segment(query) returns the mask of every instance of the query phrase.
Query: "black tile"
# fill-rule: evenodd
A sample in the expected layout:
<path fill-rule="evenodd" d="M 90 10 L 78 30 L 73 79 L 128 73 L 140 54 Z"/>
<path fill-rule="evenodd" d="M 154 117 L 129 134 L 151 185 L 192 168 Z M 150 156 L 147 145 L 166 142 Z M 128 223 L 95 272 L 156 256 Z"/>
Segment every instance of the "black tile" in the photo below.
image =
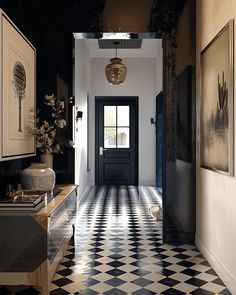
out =
<path fill-rule="evenodd" d="M 168 269 L 162 268 L 164 269 L 156 271 L 158 272 L 158 273 L 163 275 L 167 277 L 172 275 L 176 272 Z"/>
<path fill-rule="evenodd" d="M 173 257 L 175 257 L 181 259 L 186 259 L 190 257 L 189 255 L 182 254 L 178 254 Z"/>
<path fill-rule="evenodd" d="M 101 282 L 97 280 L 92 278 L 93 277 L 90 277 L 84 281 L 84 283 L 87 287 L 88 285 L 89 287 L 99 283 Z"/>
<path fill-rule="evenodd" d="M 127 295 L 127 293 L 122 291 L 123 290 L 121 290 L 114 288 L 112 289 L 107 291 L 102 294 L 107 295 Z"/>
<path fill-rule="evenodd" d="M 74 295 L 96 295 L 100 293 L 98 292 L 93 290 L 88 288 L 88 289 L 83 290 L 79 292 L 74 293 Z"/>
<path fill-rule="evenodd" d="M 132 294 L 137 295 L 156 295 L 157 293 L 151 291 L 144 288 L 143 288 L 141 289 L 140 289 L 132 293 Z"/>
<path fill-rule="evenodd" d="M 184 282 L 198 287 L 200 287 L 206 284 L 208 282 L 197 278 L 192 278 Z"/>
<path fill-rule="evenodd" d="M 167 290 L 166 290 L 160 294 L 169 295 L 183 295 L 187 293 L 171 288 Z"/>
<path fill-rule="evenodd" d="M 139 278 L 137 279 L 132 281 L 131 283 L 138 285 L 142 287 L 144 287 L 152 283 L 153 283 L 153 281 L 143 278 Z"/>
<path fill-rule="evenodd" d="M 196 264 L 188 261 L 181 261 L 176 264 L 183 266 L 184 267 L 191 267 Z"/>
<path fill-rule="evenodd" d="M 200 272 L 190 268 L 188 268 L 183 270 L 180 272 L 190 276 L 198 276 L 196 275 L 200 274 Z"/>
<path fill-rule="evenodd" d="M 218 276 L 216 272 L 212 269 L 210 269 L 205 272 L 205 273 L 213 275 Z"/>
<path fill-rule="evenodd" d="M 131 263 L 130 264 L 134 266 L 141 267 L 149 265 L 149 263 L 142 261 L 136 260 L 138 261 L 135 261 Z"/>
<path fill-rule="evenodd" d="M 69 254 L 65 256 L 67 258 L 71 260 L 72 260 L 76 257 L 75 254 Z"/>
<path fill-rule="evenodd" d="M 186 251 L 186 249 L 180 247 L 176 247 L 170 250 L 181 253 Z"/>
<path fill-rule="evenodd" d="M 109 256 L 108 257 L 112 259 L 117 260 L 124 258 L 126 257 L 120 254 L 116 253 L 114 254 L 113 254 Z"/>
<path fill-rule="evenodd" d="M 119 268 L 121 266 L 125 265 L 125 263 L 115 260 L 106 264 L 115 268 Z"/>
<path fill-rule="evenodd" d="M 199 288 L 191 292 L 191 294 L 198 295 L 213 295 L 214 294 L 215 295 L 215 293 L 209 291 Z"/>
<path fill-rule="evenodd" d="M 124 271 L 117 269 L 113 269 L 106 272 L 107 273 L 111 275 L 116 277 L 121 275 L 125 273 Z"/>
<path fill-rule="evenodd" d="M 226 288 L 219 293 L 221 295 L 232 295 Z"/>
<path fill-rule="evenodd" d="M 130 257 L 136 259 L 142 259 L 148 256 L 143 255 L 138 253 L 138 254 L 131 255 Z"/>
<path fill-rule="evenodd" d="M 68 261 L 60 263 L 62 265 L 66 267 L 71 267 L 75 265 L 76 265 L 75 261 L 71 260 Z"/>
<path fill-rule="evenodd" d="M 70 294 L 70 293 L 61 288 L 57 288 L 59 289 L 56 289 L 50 292 L 50 295 L 65 295 Z"/>
<path fill-rule="evenodd" d="M 66 278 L 62 278 L 58 279 L 54 281 L 52 281 L 52 283 L 60 287 L 62 287 L 69 284 L 73 282 L 73 281 L 70 280 Z"/>
<path fill-rule="evenodd" d="M 173 264 L 165 261 L 160 260 L 162 261 L 158 261 L 152 264 L 158 265 L 163 267 L 167 267 Z"/>
<path fill-rule="evenodd" d="M 113 278 L 111 279 L 110 279 L 106 281 L 105 282 L 105 283 L 110 285 L 114 287 L 116 287 L 121 285 L 127 282 L 118 278 Z"/>
<path fill-rule="evenodd" d="M 175 285 L 180 283 L 181 282 L 174 279 L 170 278 L 165 278 L 161 280 L 158 282 L 167 286 L 171 287 L 175 286 Z"/>
<path fill-rule="evenodd" d="M 168 256 L 163 254 L 157 253 L 159 254 L 154 255 L 153 257 L 157 259 L 163 260 L 167 258 L 168 258 Z"/>
<path fill-rule="evenodd" d="M 64 269 L 56 272 L 62 276 L 67 276 L 72 274 L 73 272 L 74 271 L 68 268 Z"/>
<path fill-rule="evenodd" d="M 212 282 L 219 285 L 225 286 L 225 285 L 221 279 L 219 278 L 216 279 L 212 281 Z"/>
<path fill-rule="evenodd" d="M 146 275 L 152 272 L 145 270 L 139 268 L 137 269 L 132 271 L 131 273 L 141 277 Z"/>

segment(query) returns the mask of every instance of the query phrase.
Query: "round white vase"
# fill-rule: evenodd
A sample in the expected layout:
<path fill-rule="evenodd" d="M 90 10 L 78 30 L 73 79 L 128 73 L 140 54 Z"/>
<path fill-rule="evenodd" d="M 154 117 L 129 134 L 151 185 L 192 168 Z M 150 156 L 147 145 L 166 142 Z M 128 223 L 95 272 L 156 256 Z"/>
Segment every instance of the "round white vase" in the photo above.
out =
<path fill-rule="evenodd" d="M 23 189 L 33 190 L 37 190 L 50 191 L 54 188 L 55 184 L 55 172 L 44 163 L 30 163 L 32 164 L 28 167 L 22 170 L 20 176 L 21 182 Z"/>

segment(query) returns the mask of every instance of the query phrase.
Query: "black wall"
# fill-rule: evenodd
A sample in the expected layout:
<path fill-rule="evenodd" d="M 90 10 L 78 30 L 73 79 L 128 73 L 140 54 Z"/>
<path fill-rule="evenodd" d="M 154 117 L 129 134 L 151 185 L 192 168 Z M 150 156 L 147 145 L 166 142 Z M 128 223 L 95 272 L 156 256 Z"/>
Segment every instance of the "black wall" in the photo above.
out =
<path fill-rule="evenodd" d="M 58 11 L 59 5 L 54 6 L 51 4 L 56 4 L 54 1 L 6 0 L 0 2 L 0 7 L 16 25 L 30 41 L 36 49 L 36 99 L 37 105 L 43 113 L 43 103 L 45 94 L 54 94 L 58 97 L 68 97 L 72 96 L 72 53 L 73 43 L 72 34 L 70 33 L 66 24 L 65 17 L 62 11 Z M 26 167 L 32 162 L 38 161 L 38 155 L 36 157 L 0 162 L 0 195 L 4 192 L 5 188 L 8 183 L 15 183 L 19 182 L 19 172 Z M 74 150 L 69 150 L 62 154 L 54 155 L 54 167 L 57 177 L 57 183 L 74 183 Z M 72 138 L 72 129 L 70 125 L 65 131 L 66 138 Z M 71 122 L 72 114 L 71 107 L 66 111 L 66 119 Z"/>
<path fill-rule="evenodd" d="M 195 237 L 196 217 L 196 174 L 195 176 L 196 164 L 195 140 L 196 136 L 195 107 L 196 102 L 195 83 L 195 0 L 188 0 L 178 22 L 177 33 L 165 39 L 165 47 L 164 52 L 166 67 L 164 67 L 164 90 L 165 98 L 164 102 L 165 116 L 164 139 L 165 150 L 164 169 L 163 205 L 164 209 L 164 236 L 164 241 L 168 243 L 194 243 Z"/>

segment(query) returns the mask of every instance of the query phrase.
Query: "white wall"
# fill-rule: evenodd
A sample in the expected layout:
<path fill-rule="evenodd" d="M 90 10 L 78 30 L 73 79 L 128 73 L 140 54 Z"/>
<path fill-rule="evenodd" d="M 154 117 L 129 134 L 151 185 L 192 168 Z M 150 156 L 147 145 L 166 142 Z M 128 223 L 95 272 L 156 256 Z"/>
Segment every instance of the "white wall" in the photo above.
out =
<path fill-rule="evenodd" d="M 92 181 L 94 184 L 95 174 L 94 165 L 95 143 L 94 108 L 95 96 L 139 96 L 139 185 L 155 185 L 155 161 L 156 157 L 155 148 L 155 126 L 150 124 L 150 118 L 155 116 L 155 98 L 156 96 L 162 88 L 162 53 L 160 67 L 156 71 L 156 60 L 153 58 L 124 58 L 123 61 L 126 65 L 128 70 L 126 80 L 122 86 L 111 86 L 107 81 L 105 75 L 105 66 L 109 63 L 109 59 L 99 58 L 92 58 L 91 65 L 91 115 L 93 122 L 91 133 L 91 143 L 92 169 L 91 173 Z M 157 76 L 159 82 L 157 84 Z"/>
<path fill-rule="evenodd" d="M 83 40 L 75 40 L 75 75 L 74 79 L 75 93 L 75 105 L 83 112 L 83 116 L 82 121 L 78 121 L 76 125 L 79 131 L 75 131 L 75 183 L 79 184 L 79 188 L 78 193 L 79 198 L 83 195 L 90 185 L 90 172 L 87 171 L 87 107 L 87 95 L 90 91 L 90 80 L 91 76 L 90 71 L 90 58 L 86 47 Z"/>
<path fill-rule="evenodd" d="M 201 96 L 200 79 L 201 79 L 200 64 L 200 52 L 214 37 L 225 25 L 231 19 L 235 19 L 236 15 L 236 0 L 198 0 L 197 3 L 197 92 L 197 168 L 197 223 L 196 240 L 199 248 L 231 290 L 232 294 L 236 294 L 236 253 L 235 249 L 236 241 L 236 181 L 235 176 L 231 177 L 200 168 L 200 132 L 200 113 L 199 104 Z M 236 155 L 236 145 L 234 141 L 234 154 Z M 234 115 L 236 112 L 236 102 L 234 105 Z M 236 128 L 234 128 L 234 138 L 236 138 Z M 236 45 L 234 48 L 234 56 L 236 56 Z M 236 156 L 234 162 L 234 167 L 236 167 Z M 236 35 L 233 39 L 236 40 Z"/>

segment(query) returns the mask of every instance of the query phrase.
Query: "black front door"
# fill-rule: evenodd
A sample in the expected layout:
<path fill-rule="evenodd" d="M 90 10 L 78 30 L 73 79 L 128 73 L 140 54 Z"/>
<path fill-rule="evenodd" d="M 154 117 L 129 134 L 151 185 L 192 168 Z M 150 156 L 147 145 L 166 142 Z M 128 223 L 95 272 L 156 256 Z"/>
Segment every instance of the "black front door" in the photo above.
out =
<path fill-rule="evenodd" d="M 138 97 L 96 97 L 96 166 L 96 184 L 101 185 L 108 185 L 112 184 L 121 185 L 138 185 Z"/>

